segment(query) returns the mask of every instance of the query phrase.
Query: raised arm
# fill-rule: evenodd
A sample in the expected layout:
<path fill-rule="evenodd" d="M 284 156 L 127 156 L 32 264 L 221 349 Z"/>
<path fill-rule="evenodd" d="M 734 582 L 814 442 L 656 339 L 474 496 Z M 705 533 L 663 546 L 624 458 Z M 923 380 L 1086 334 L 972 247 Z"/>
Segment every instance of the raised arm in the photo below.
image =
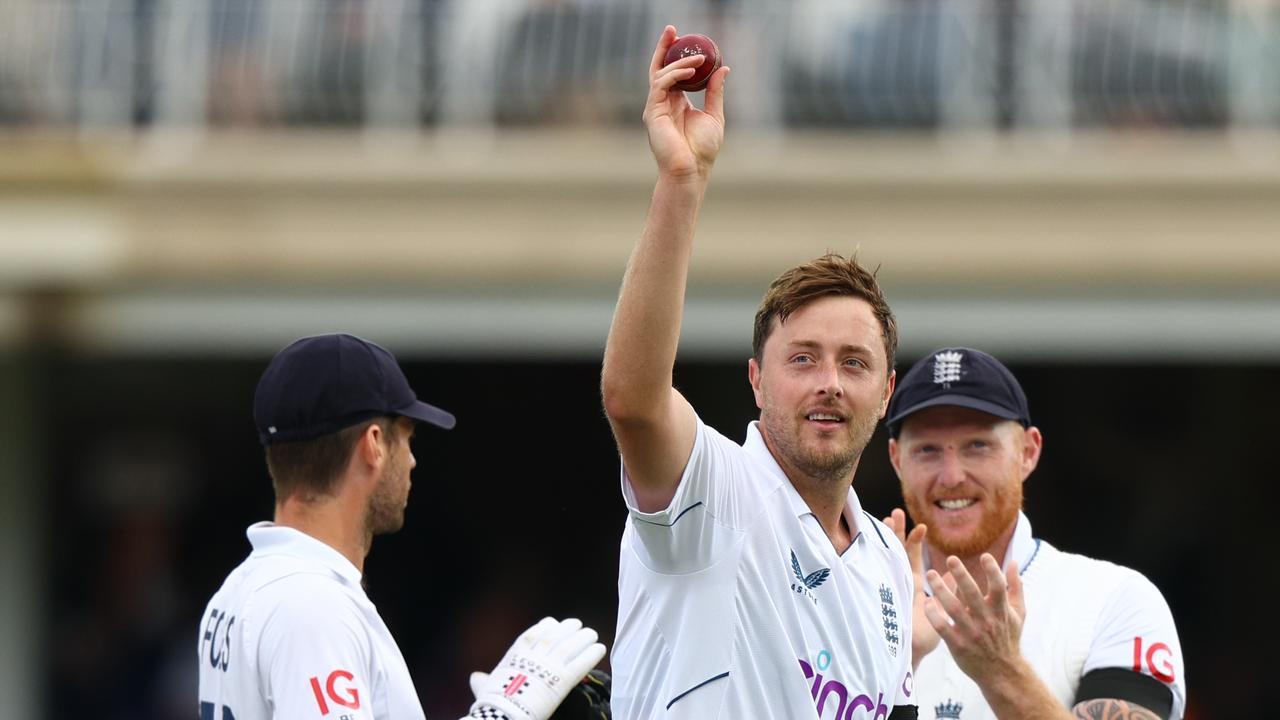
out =
<path fill-rule="evenodd" d="M 698 213 L 724 134 L 723 97 L 727 66 L 713 74 L 706 89 L 705 112 L 693 107 L 682 91 L 673 89 L 674 83 L 691 77 L 704 58 L 694 55 L 663 67 L 664 56 L 677 35 L 674 27 L 666 26 L 656 46 L 649 70 L 650 85 L 644 116 L 650 147 L 657 163 L 658 179 L 643 231 L 628 263 L 605 352 L 602 376 L 602 398 L 641 511 L 657 511 L 669 504 L 695 440 L 696 421 L 692 406 L 672 387 L 672 374 L 680 330 L 689 260 Z"/>

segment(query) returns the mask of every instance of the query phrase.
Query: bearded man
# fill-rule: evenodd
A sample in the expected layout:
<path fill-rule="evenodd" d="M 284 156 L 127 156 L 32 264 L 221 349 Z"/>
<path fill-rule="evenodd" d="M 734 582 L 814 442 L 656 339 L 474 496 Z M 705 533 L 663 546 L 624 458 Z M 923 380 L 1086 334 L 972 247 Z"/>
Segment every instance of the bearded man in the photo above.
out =
<path fill-rule="evenodd" d="M 302 338 L 278 352 L 262 375 L 255 394 L 254 417 L 275 491 L 274 522 L 257 522 L 246 531 L 253 551 L 226 579 L 207 605 L 197 639 L 201 720 L 269 720 L 273 718 L 342 718 L 346 720 L 423 720 L 424 714 L 403 656 L 364 588 L 362 570 L 374 536 L 401 529 L 416 461 L 410 445 L 417 421 L 448 430 L 455 425 L 454 415 L 419 400 L 389 350 L 347 333 Z M 476 698 L 467 717 L 495 720 L 546 720 L 605 654 L 595 632 L 576 621 L 545 618 L 521 635 L 491 674 L 473 673 L 470 683 Z"/>
<path fill-rule="evenodd" d="M 650 90 L 644 117 L 658 173 L 645 228 L 631 255 L 606 348 L 602 374 L 603 403 L 623 459 L 622 491 L 629 513 L 620 553 L 618 626 L 613 660 L 613 717 L 711 720 L 759 718 L 873 720 L 915 718 L 909 659 L 911 574 L 903 546 L 888 528 L 863 511 L 851 486 L 860 458 L 893 393 L 897 325 L 873 273 L 850 259 L 831 254 L 786 271 L 770 286 L 757 313 L 747 378 L 760 412 L 741 445 L 705 425 L 686 398 L 673 387 L 673 372 L 696 219 L 723 139 L 726 66 L 711 74 L 703 111 L 694 107 L 677 85 L 707 58 L 697 55 L 662 64 L 677 32 L 668 25 L 656 46 L 650 68 Z"/>
<path fill-rule="evenodd" d="M 1031 424 L 1026 396 L 1013 374 L 994 357 L 974 349 L 955 347 L 938 350 L 912 368 L 901 381 L 889 409 L 889 457 L 899 477 L 905 504 L 917 526 L 904 538 L 906 519 L 898 509 L 886 521 L 906 544 L 917 584 L 913 647 L 919 705 L 940 720 L 1112 718 L 1134 720 L 1181 718 L 1186 704 L 1186 681 L 1179 641 L 1171 613 L 1160 591 L 1139 572 L 1107 562 L 1061 551 L 1032 534 L 1030 522 L 1022 512 L 1023 484 L 1039 462 L 1044 440 L 1040 430 Z"/>

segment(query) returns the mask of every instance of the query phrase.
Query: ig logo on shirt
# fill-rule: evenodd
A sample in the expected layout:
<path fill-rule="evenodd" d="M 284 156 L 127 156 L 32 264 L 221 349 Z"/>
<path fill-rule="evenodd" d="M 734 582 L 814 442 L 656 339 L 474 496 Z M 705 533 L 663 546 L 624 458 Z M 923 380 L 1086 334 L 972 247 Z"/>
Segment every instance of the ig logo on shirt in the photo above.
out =
<path fill-rule="evenodd" d="M 322 716 L 327 716 L 331 712 L 329 701 L 336 705 L 356 710 L 360 709 L 361 705 L 359 692 L 356 688 L 353 673 L 343 669 L 336 669 L 330 673 L 324 683 L 323 693 L 319 676 L 309 677 L 309 682 Z M 348 716 L 342 715 L 339 720 Z"/>
<path fill-rule="evenodd" d="M 1143 637 L 1134 637 L 1133 671 L 1140 673 L 1144 672 L 1143 664 L 1145 659 L 1146 668 L 1152 677 L 1167 684 L 1175 682 L 1175 671 L 1170 660 L 1172 652 L 1169 646 L 1161 641 L 1149 645 L 1144 656 L 1143 649 Z"/>

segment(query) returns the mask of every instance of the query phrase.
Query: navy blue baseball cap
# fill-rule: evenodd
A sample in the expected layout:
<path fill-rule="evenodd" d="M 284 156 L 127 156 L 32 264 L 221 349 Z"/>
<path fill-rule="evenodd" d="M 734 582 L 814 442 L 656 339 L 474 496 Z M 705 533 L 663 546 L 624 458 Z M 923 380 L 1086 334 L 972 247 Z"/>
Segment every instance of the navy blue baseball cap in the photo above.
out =
<path fill-rule="evenodd" d="M 446 429 L 452 429 L 457 421 L 451 413 L 418 400 L 392 354 L 381 346 L 348 334 L 328 334 L 300 339 L 278 352 L 265 369 L 256 390 L 254 402 L 254 418 L 262 445 L 312 439 L 378 416 L 404 416 Z"/>
<path fill-rule="evenodd" d="M 965 407 L 1006 419 L 1018 421 L 1025 427 L 1030 425 L 1029 407 L 1024 392 L 1013 374 L 995 358 L 985 352 L 963 347 L 950 347 L 938 350 L 914 365 L 899 382 L 889 405 L 887 425 L 891 437 L 897 437 L 905 418 L 923 409 L 941 405 Z"/>

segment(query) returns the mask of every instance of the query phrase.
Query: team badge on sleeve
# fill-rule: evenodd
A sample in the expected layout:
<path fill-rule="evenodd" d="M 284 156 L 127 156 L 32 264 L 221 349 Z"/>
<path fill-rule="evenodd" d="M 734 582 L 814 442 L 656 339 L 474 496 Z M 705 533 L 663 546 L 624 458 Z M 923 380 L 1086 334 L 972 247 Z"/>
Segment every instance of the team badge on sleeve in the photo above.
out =
<path fill-rule="evenodd" d="M 346 670 L 338 669 L 328 674 L 327 679 L 322 683 L 318 675 L 309 679 L 310 685 L 322 716 L 328 716 L 331 711 L 330 704 L 357 710 L 361 707 L 359 692 L 355 685 L 353 674 Z"/>
<path fill-rule="evenodd" d="M 1176 676 L 1174 667 L 1171 661 L 1172 651 L 1168 644 L 1162 642 L 1148 643 L 1144 651 L 1144 641 L 1142 637 L 1135 637 L 1133 645 L 1133 671 L 1141 673 L 1146 672 L 1156 679 L 1167 684 L 1175 682 Z"/>

